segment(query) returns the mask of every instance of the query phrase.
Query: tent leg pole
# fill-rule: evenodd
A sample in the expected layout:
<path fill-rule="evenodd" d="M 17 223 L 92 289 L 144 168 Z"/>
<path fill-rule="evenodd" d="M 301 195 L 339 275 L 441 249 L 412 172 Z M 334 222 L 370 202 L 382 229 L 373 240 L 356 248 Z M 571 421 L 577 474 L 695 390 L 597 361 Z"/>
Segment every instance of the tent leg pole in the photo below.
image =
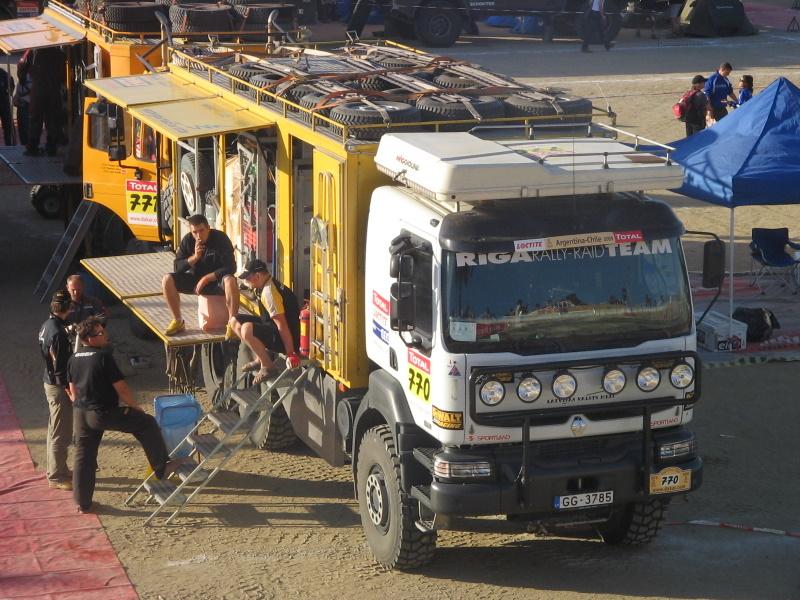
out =
<path fill-rule="evenodd" d="M 731 207 L 730 216 L 729 244 L 730 248 L 729 255 L 729 330 L 728 337 L 731 338 L 732 334 L 733 307 L 734 285 L 734 266 L 735 232 L 735 216 L 734 209 Z"/>

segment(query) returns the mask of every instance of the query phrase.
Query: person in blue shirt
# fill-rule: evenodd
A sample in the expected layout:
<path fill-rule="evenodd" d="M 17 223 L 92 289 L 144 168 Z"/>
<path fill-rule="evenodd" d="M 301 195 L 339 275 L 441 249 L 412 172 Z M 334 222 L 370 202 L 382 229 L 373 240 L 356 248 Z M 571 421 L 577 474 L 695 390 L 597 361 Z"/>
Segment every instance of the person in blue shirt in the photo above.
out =
<path fill-rule="evenodd" d="M 749 100 L 753 98 L 753 89 L 754 83 L 752 75 L 742 75 L 738 85 L 739 92 L 738 105 L 740 106 Z"/>
<path fill-rule="evenodd" d="M 709 100 L 708 109 L 708 114 L 711 119 L 718 121 L 727 115 L 727 102 L 729 98 L 735 102 L 739 101 L 734 94 L 732 85 L 728 78 L 733 69 L 730 63 L 726 62 L 720 65 L 719 69 L 708 78 L 704 87 L 704 91 Z"/>

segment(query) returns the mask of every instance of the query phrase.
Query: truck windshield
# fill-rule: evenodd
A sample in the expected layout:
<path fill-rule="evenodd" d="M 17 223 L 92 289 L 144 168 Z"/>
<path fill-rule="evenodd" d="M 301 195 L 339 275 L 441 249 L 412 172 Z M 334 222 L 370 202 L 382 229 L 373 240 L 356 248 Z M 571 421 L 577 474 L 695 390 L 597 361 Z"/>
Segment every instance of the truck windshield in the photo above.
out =
<path fill-rule="evenodd" d="M 668 338 L 688 334 L 691 328 L 691 308 L 680 243 L 675 237 L 610 245 L 509 253 L 445 252 L 443 258 L 443 330 L 446 347 L 452 352 L 513 352 L 522 354 L 567 352 L 615 346 L 633 346 L 648 340 Z"/>

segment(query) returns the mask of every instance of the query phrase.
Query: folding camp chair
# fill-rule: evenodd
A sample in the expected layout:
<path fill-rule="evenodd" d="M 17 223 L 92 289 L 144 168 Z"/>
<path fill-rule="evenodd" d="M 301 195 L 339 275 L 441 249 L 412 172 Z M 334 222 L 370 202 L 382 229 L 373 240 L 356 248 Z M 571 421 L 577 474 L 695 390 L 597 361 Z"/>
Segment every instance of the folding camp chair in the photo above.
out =
<path fill-rule="evenodd" d="M 792 242 L 788 236 L 788 228 L 769 229 L 765 228 L 752 228 L 751 250 L 753 279 L 750 286 L 756 286 L 765 294 L 765 289 L 761 284 L 762 279 L 768 277 L 783 287 L 788 287 L 795 295 L 798 291 L 799 285 L 798 276 L 800 272 L 800 252 L 789 253 L 785 250 L 787 246 L 795 250 L 800 250 L 800 244 Z"/>

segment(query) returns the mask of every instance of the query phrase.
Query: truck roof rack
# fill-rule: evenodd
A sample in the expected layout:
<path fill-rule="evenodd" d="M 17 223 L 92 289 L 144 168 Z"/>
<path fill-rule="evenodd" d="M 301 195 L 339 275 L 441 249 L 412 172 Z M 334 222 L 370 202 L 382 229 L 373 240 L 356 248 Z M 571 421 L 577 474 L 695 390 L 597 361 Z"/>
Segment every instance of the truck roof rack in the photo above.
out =
<path fill-rule="evenodd" d="M 441 133 L 434 137 L 417 133 L 386 134 L 382 137 L 375 159 L 378 170 L 423 196 L 439 202 L 458 203 L 472 203 L 487 200 L 515 199 L 675 188 L 682 184 L 683 170 L 670 160 L 671 147 L 655 143 L 665 157 L 639 149 L 639 141 L 652 142 L 638 137 L 632 146 L 605 137 L 567 138 L 541 140 L 517 139 L 494 141 L 480 138 L 470 132 Z M 628 133 L 608 127 L 611 133 Z"/>

